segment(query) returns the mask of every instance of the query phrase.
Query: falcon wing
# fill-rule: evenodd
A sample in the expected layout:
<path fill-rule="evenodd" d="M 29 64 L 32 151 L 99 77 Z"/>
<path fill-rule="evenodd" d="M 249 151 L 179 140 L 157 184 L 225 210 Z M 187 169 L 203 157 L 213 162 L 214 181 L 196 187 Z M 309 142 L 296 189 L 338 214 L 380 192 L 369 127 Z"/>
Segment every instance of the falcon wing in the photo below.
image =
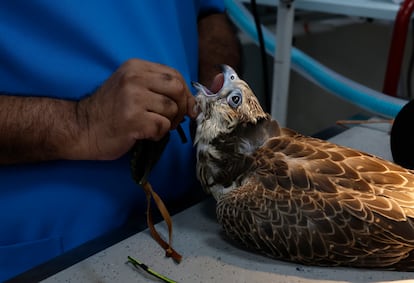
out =
<path fill-rule="evenodd" d="M 279 137 L 272 138 L 262 147 L 253 154 L 255 171 L 243 186 L 224 195 L 217 205 L 218 219 L 230 237 L 238 240 L 248 247 L 274 257 L 307 264 L 330 265 L 350 265 L 370 267 L 387 267 L 392 266 L 404 269 L 414 269 L 411 251 L 414 247 L 414 176 L 412 172 L 382 159 L 324 141 L 299 135 L 290 131 Z"/>

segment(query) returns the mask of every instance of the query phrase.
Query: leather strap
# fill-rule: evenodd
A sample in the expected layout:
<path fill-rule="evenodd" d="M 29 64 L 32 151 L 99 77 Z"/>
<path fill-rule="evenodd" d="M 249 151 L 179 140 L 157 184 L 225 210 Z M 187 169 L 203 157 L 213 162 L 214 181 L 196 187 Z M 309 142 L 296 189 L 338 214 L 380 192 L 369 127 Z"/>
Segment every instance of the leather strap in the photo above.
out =
<path fill-rule="evenodd" d="M 172 248 L 172 221 L 169 213 L 165 205 L 161 199 L 158 195 L 152 188 L 152 187 L 148 181 L 142 182 L 142 186 L 146 194 L 147 202 L 147 223 L 150 230 L 151 235 L 166 252 L 166 256 L 172 258 L 175 262 L 180 263 L 182 259 L 182 256 Z M 167 225 L 169 237 L 168 242 L 164 241 L 155 228 L 153 221 L 150 207 L 151 203 L 151 198 L 153 198 L 156 205 Z"/>

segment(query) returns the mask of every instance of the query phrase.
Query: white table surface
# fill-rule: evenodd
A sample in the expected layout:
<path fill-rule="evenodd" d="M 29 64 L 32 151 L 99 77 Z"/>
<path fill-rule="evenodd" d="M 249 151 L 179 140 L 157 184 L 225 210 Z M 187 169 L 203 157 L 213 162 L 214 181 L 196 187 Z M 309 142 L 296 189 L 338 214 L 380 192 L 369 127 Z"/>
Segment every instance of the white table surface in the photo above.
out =
<path fill-rule="evenodd" d="M 215 200 L 209 199 L 173 216 L 174 234 L 173 247 L 184 256 L 181 264 L 175 264 L 171 259 L 164 257 L 164 252 L 151 237 L 148 230 L 138 233 L 50 277 L 42 282 L 161 282 L 127 264 L 127 256 L 131 256 L 143 262 L 155 270 L 179 282 L 279 282 L 312 283 L 321 282 L 325 283 L 338 282 L 386 282 L 403 283 L 414 282 L 414 273 L 371 270 L 352 268 L 342 268 L 312 267 L 280 261 L 246 251 L 234 245 L 225 238 L 223 233 L 215 218 Z M 346 131 L 331 139 L 335 143 L 353 147 L 387 158 L 391 157 L 389 146 L 389 124 L 359 126 Z M 156 226 L 163 235 L 167 235 L 165 224 L 161 223 Z"/>

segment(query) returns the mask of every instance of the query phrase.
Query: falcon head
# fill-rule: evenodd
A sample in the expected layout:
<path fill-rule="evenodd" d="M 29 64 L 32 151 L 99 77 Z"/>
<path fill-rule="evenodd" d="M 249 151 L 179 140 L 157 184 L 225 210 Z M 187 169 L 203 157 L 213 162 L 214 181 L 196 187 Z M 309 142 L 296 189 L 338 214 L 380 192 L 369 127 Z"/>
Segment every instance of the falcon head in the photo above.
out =
<path fill-rule="evenodd" d="M 194 142 L 197 147 L 197 175 L 204 189 L 213 195 L 217 200 L 227 193 L 241 185 L 248 176 L 249 169 L 252 165 L 251 154 L 257 149 L 262 146 L 269 137 L 279 135 L 280 129 L 276 121 L 272 120 L 268 114 L 264 112 L 257 99 L 246 82 L 240 79 L 234 70 L 230 66 L 222 65 L 222 73 L 216 76 L 212 86 L 213 91 L 198 83 L 192 83 L 198 91 L 196 102 L 199 109 L 199 114 L 196 120 L 197 125 Z"/>
<path fill-rule="evenodd" d="M 197 82 L 193 82 L 193 86 L 198 90 L 196 97 L 196 101 L 199 112 L 197 119 L 196 117 L 197 127 L 194 143 L 197 144 L 201 139 L 204 143 L 208 143 L 221 134 L 231 133 L 237 125 L 250 123 L 255 125 L 261 118 L 268 118 L 268 114 L 264 112 L 253 92 L 245 81 L 241 80 L 233 69 L 229 66 L 225 65 L 221 65 L 222 73 L 215 77 L 215 84 L 223 83 L 221 87 L 215 94 L 206 87 Z"/>

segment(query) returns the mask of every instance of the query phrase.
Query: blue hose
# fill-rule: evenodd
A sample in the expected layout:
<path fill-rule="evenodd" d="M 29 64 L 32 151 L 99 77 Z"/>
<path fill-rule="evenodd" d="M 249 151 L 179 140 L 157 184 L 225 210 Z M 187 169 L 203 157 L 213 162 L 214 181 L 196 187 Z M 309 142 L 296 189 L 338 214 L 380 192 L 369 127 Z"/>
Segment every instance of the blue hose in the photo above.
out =
<path fill-rule="evenodd" d="M 291 58 L 292 68 L 300 74 L 318 85 L 333 94 L 372 113 L 389 118 L 394 118 L 408 101 L 406 100 L 386 95 L 362 85 L 343 76 L 326 67 L 301 51 L 293 47 L 291 51 Z M 250 37 L 254 41 L 258 43 L 257 32 L 253 17 L 247 9 L 237 0 L 224 0 L 228 14 L 237 27 Z M 262 26 L 265 45 L 267 53 L 273 56 L 275 54 L 276 40 L 273 34 L 266 28 Z"/>

